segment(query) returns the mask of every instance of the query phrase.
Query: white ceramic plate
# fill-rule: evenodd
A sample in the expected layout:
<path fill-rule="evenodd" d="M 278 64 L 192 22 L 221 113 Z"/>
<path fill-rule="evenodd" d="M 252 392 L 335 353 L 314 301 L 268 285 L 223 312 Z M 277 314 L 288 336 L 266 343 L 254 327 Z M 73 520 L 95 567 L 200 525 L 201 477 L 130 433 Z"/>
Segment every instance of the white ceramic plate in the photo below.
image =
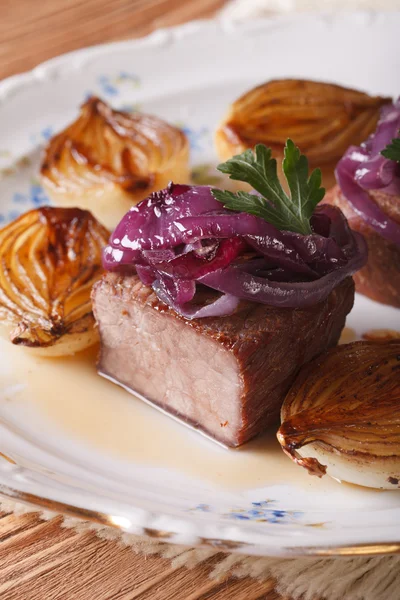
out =
<path fill-rule="evenodd" d="M 93 354 L 65 360 L 40 360 L 5 341 L 1 343 L 0 450 L 10 460 L 0 459 L 0 490 L 3 494 L 173 542 L 214 545 L 253 554 L 270 555 L 378 553 L 400 550 L 400 493 L 365 490 L 337 483 L 327 478 L 315 481 L 282 454 L 272 434 L 237 451 L 227 451 L 169 419 L 95 374 Z M 142 109 L 182 125 L 190 139 L 195 182 L 216 177 L 212 132 L 231 101 L 251 86 L 274 77 L 299 76 L 338 82 L 371 92 L 392 95 L 399 94 L 400 52 L 399 43 L 400 15 L 358 13 L 334 18 L 308 15 L 237 24 L 205 22 L 157 32 L 148 38 L 86 49 L 45 63 L 31 72 L 5 81 L 0 85 L 0 220 L 4 223 L 47 200 L 36 179 L 40 148 L 47 138 L 71 120 L 88 93 L 98 94 L 117 107 Z M 371 328 L 400 328 L 400 312 L 358 297 L 347 324 L 359 335 Z"/>

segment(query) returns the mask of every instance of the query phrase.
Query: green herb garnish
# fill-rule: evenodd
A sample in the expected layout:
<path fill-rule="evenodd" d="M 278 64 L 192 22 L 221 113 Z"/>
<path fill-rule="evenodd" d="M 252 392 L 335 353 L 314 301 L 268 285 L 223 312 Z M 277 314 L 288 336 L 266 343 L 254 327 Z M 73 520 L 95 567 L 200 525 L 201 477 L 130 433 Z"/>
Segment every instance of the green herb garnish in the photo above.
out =
<path fill-rule="evenodd" d="M 386 147 L 381 153 L 384 157 L 393 161 L 400 162 L 400 137 L 393 139 L 391 143 L 386 146 Z"/>
<path fill-rule="evenodd" d="M 286 230 L 300 233 L 306 235 L 312 233 L 310 220 L 315 208 L 325 195 L 325 189 L 321 187 L 321 169 L 315 169 L 308 177 L 308 161 L 292 140 L 288 139 L 284 148 L 283 171 L 290 190 L 290 198 L 285 192 L 278 178 L 276 159 L 272 158 L 272 151 L 263 144 L 256 145 L 254 151 L 249 149 L 239 155 L 234 156 L 226 162 L 219 165 L 218 170 L 229 175 L 230 179 L 244 182 L 250 184 L 262 197 L 244 191 L 234 192 L 212 189 L 213 196 L 227 208 L 234 211 L 248 213 L 262 218 L 281 230 Z"/>

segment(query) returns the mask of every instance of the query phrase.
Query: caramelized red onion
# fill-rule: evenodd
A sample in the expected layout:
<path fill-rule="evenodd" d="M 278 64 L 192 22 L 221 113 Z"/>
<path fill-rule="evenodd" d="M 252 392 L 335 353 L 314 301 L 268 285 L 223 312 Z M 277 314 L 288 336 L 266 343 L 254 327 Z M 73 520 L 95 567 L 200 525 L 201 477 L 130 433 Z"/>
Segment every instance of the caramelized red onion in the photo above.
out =
<path fill-rule="evenodd" d="M 383 157 L 380 152 L 395 138 L 399 135 L 400 127 L 400 99 L 393 104 L 383 107 L 376 131 L 360 146 L 351 146 L 337 165 L 336 174 L 337 181 L 343 194 L 354 210 L 363 220 L 388 241 L 400 246 L 400 225 L 386 214 L 371 197 L 369 191 L 377 190 L 393 196 L 400 196 L 400 164 Z"/>
<path fill-rule="evenodd" d="M 228 315 L 235 311 L 240 300 L 249 300 L 280 307 L 304 307 L 323 301 L 340 282 L 363 266 L 366 260 L 366 246 L 362 236 L 351 231 L 340 209 L 326 205 L 318 207 L 312 219 L 313 234 L 307 236 L 279 230 L 258 217 L 221 208 L 221 204 L 211 195 L 211 188 L 204 186 L 171 185 L 154 194 L 129 211 L 117 226 L 103 255 L 103 265 L 108 270 L 126 270 L 134 267 L 144 284 L 152 286 L 160 299 L 186 318 Z M 198 283 L 221 292 L 222 296 L 198 303 Z"/>

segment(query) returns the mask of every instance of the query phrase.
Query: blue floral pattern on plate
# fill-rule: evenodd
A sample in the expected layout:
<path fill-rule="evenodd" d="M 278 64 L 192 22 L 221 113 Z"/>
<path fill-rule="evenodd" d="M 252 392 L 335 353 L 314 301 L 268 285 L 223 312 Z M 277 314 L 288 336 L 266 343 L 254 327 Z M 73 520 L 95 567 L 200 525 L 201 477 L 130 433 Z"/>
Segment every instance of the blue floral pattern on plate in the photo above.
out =
<path fill-rule="evenodd" d="M 41 145 L 49 140 L 54 134 L 54 130 L 52 126 L 47 126 L 43 128 L 38 132 L 30 135 L 30 140 L 32 144 L 32 145 L 36 146 L 37 145 Z"/>
<path fill-rule="evenodd" d="M 278 524 L 286 524 L 295 522 L 302 525 L 309 526 L 311 524 L 300 523 L 300 519 L 302 518 L 304 513 L 300 511 L 285 510 L 277 509 L 275 500 L 268 499 L 256 502 L 252 502 L 249 508 L 233 508 L 229 511 L 221 514 L 223 518 L 231 520 L 246 521 L 252 521 L 261 523 Z M 195 512 L 210 513 L 215 512 L 209 504 L 202 503 L 189 510 Z M 317 526 L 323 526 L 319 522 Z"/>
<path fill-rule="evenodd" d="M 36 178 L 33 178 L 30 183 L 27 192 L 15 192 L 11 198 L 12 206 L 8 211 L 0 213 L 0 224 L 3 225 L 17 218 L 22 214 L 32 209 L 51 204 L 51 202 Z"/>
<path fill-rule="evenodd" d="M 209 133 L 209 129 L 204 126 L 197 128 L 189 127 L 188 125 L 181 122 L 176 122 L 175 126 L 180 128 L 187 137 L 189 141 L 191 151 L 202 151 L 205 141 L 208 137 Z"/>
<path fill-rule="evenodd" d="M 134 73 L 130 73 L 123 71 L 116 75 L 111 76 L 106 74 L 100 75 L 97 79 L 97 84 L 103 96 L 110 98 L 116 97 L 121 93 L 122 89 L 128 87 L 134 89 L 140 88 L 141 82 L 140 77 Z"/>
<path fill-rule="evenodd" d="M 225 517 L 230 519 L 263 522 L 275 524 L 282 524 L 291 523 L 299 519 L 304 514 L 300 511 L 295 511 L 279 510 L 272 507 L 276 504 L 274 500 L 264 500 L 259 502 L 252 502 L 250 508 L 246 509 L 232 509 L 232 511 L 223 515 Z"/>

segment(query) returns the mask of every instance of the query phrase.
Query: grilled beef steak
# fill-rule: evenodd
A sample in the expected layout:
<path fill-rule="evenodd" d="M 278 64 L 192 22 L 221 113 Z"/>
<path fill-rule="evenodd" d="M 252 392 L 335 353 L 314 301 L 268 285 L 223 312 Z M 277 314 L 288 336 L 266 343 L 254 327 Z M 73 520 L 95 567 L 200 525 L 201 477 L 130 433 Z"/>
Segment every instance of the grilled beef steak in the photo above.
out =
<path fill-rule="evenodd" d="M 338 207 L 343 211 L 352 229 L 364 235 L 368 246 L 368 263 L 353 276 L 355 281 L 356 291 L 384 304 L 400 307 L 400 247 L 388 241 L 373 229 L 357 214 L 341 192 L 339 186 L 335 186 L 324 198 L 324 203 L 329 203 Z M 370 191 L 370 195 L 382 210 L 391 218 L 400 224 L 400 199 L 380 191 Z"/>
<path fill-rule="evenodd" d="M 158 300 L 151 288 L 144 286 L 136 275 L 121 275 L 108 272 L 95 287 L 93 293 L 93 305 L 101 336 L 101 352 L 98 367 L 99 372 L 140 395 L 228 446 L 238 446 L 255 436 L 278 418 L 280 407 L 288 389 L 300 367 L 337 342 L 354 299 L 354 285 L 351 277 L 344 280 L 323 303 L 304 309 L 284 309 L 248 302 L 241 305 L 239 311 L 231 316 L 186 320 Z"/>

